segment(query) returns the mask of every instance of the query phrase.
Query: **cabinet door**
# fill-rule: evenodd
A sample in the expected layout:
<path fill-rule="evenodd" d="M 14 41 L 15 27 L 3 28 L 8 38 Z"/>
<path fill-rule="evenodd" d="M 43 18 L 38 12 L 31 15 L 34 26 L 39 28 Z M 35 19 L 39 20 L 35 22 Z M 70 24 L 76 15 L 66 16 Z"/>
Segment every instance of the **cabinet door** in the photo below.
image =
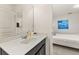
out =
<path fill-rule="evenodd" d="M 45 55 L 45 44 L 41 49 L 40 51 L 40 55 Z"/>
<path fill-rule="evenodd" d="M 45 45 L 43 45 L 40 49 L 38 53 L 36 54 L 39 55 L 45 55 L 46 54 L 45 51 Z"/>
<path fill-rule="evenodd" d="M 1 50 L 1 55 L 7 55 L 9 54 L 2 49 Z"/>
<path fill-rule="evenodd" d="M 1 47 L 0 49 L 0 56 L 1 54 Z"/>
<path fill-rule="evenodd" d="M 35 46 L 33 49 L 31 49 L 28 53 L 25 54 L 25 55 L 43 55 L 43 54 L 41 53 L 43 51 L 44 52 L 45 51 L 45 48 L 43 47 L 45 45 L 45 39 Z M 42 48 L 44 48 L 43 50 Z M 44 54 L 44 55 L 46 55 Z M 41 51 L 41 52 L 40 52 Z"/>

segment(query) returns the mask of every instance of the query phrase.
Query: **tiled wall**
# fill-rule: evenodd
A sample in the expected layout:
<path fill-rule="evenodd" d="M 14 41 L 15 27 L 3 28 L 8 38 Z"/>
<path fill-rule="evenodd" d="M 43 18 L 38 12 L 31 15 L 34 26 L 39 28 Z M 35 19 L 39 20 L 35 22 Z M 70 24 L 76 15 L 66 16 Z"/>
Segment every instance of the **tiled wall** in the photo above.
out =
<path fill-rule="evenodd" d="M 5 5 L 7 4 L 1 5 L 0 3 L 0 38 L 6 38 L 6 37 L 14 35 L 16 33 L 15 28 L 15 20 L 16 22 L 14 15 L 15 15 L 13 9 L 13 5 L 7 5 L 9 4 Z"/>

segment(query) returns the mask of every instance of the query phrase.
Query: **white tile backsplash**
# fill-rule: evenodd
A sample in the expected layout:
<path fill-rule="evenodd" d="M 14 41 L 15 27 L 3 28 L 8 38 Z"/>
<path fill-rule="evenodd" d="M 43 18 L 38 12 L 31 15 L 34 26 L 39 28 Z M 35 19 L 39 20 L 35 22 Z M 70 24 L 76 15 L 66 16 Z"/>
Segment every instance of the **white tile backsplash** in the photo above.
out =
<path fill-rule="evenodd" d="M 0 38 L 5 38 L 12 36 L 16 33 L 16 26 L 15 25 L 16 21 L 14 15 L 13 6 L 9 4 L 0 4 Z M 0 40 L 1 40 L 2 39 L 0 39 Z"/>

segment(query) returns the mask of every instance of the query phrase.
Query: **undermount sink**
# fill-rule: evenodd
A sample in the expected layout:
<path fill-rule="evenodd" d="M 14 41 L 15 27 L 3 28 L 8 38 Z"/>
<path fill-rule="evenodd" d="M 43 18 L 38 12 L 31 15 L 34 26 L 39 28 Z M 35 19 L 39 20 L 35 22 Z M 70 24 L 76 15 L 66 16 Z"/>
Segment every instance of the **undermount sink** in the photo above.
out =
<path fill-rule="evenodd" d="M 23 39 L 22 43 L 26 44 L 30 42 L 34 39 L 36 39 L 40 37 L 40 35 L 36 34 L 31 37 L 32 38 L 28 37 L 22 38 Z"/>
<path fill-rule="evenodd" d="M 25 43 L 26 44 L 33 40 L 34 39 L 39 38 L 34 36 L 30 38 L 27 37 L 26 39 L 22 39 L 24 40 L 20 43 Z"/>
<path fill-rule="evenodd" d="M 21 43 L 27 44 L 28 43 L 32 40 L 30 39 L 24 39 Z"/>

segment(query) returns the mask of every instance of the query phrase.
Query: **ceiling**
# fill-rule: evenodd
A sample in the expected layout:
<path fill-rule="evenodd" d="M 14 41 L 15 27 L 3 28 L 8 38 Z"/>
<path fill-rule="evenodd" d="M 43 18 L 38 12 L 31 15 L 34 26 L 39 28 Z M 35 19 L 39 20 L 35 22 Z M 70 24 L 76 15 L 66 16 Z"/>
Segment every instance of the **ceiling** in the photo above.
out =
<path fill-rule="evenodd" d="M 67 14 L 75 13 L 79 13 L 79 8 L 73 8 L 74 4 L 54 4 L 53 7 L 53 12 L 55 17 Z"/>

